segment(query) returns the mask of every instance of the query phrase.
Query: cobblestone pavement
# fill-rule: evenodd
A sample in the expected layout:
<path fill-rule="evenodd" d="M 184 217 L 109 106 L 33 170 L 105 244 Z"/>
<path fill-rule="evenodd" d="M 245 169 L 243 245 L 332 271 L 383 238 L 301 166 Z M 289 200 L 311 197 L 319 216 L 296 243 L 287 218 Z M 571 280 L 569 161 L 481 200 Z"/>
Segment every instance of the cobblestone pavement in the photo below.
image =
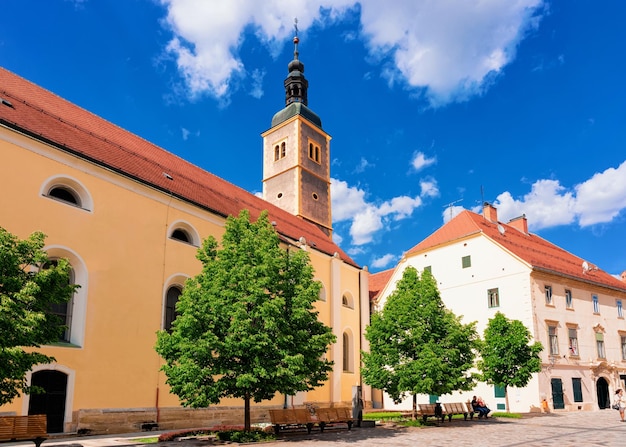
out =
<path fill-rule="evenodd" d="M 265 447 L 319 447 L 332 446 L 369 447 L 378 445 L 386 447 L 448 446 L 463 447 L 474 447 L 478 445 L 486 447 L 585 446 L 626 446 L 626 423 L 621 422 L 617 411 L 607 409 L 602 411 L 552 414 L 514 419 L 500 418 L 466 421 L 461 419 L 421 428 L 409 428 L 385 425 L 374 428 L 354 428 L 350 431 L 344 429 L 326 430 L 323 434 L 314 429 L 311 434 L 301 433 L 286 434 L 274 442 L 259 444 Z M 89 437 L 46 441 L 41 447 L 118 447 L 131 445 L 130 438 L 140 436 L 153 436 L 157 433 L 144 433 L 134 435 L 99 437 Z M 146 445 L 165 447 L 207 447 L 211 445 L 209 441 L 193 440 Z M 19 445 L 34 445 L 21 443 Z"/>

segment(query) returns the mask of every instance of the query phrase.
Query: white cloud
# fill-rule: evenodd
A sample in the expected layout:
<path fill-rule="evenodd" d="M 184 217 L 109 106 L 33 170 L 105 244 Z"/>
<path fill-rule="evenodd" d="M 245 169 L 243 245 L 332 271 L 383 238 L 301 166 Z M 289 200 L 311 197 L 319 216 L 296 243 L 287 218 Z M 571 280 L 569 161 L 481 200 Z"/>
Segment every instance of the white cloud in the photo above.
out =
<path fill-rule="evenodd" d="M 372 269 L 373 268 L 384 268 L 388 266 L 396 261 L 398 257 L 394 255 L 390 254 L 386 254 L 382 256 L 373 260 L 371 264 Z"/>
<path fill-rule="evenodd" d="M 534 231 L 555 226 L 576 223 L 581 227 L 610 222 L 620 215 L 626 208 L 626 161 L 616 168 L 609 168 L 602 172 L 594 174 L 591 178 L 569 189 L 562 185 L 556 180 L 538 180 L 533 184 L 530 192 L 519 199 L 514 199 L 508 191 L 499 195 L 494 203 L 498 209 L 499 221 L 506 221 L 524 214 L 528 219 L 529 228 Z"/>
<path fill-rule="evenodd" d="M 465 209 L 461 206 L 456 206 L 452 205 L 447 207 L 446 207 L 442 214 L 444 224 L 451 220 L 451 219 L 455 217 L 463 211 Z"/>
<path fill-rule="evenodd" d="M 412 167 L 417 171 L 419 171 L 435 163 L 436 161 L 436 157 L 429 158 L 422 152 L 416 152 L 411 162 Z"/>
<path fill-rule="evenodd" d="M 354 173 L 360 173 L 364 172 L 366 168 L 370 167 L 374 167 L 375 165 L 370 163 L 364 158 L 362 157 L 359 163 L 355 169 L 354 168 Z"/>
<path fill-rule="evenodd" d="M 187 140 L 190 134 L 190 131 L 188 129 L 184 128 L 182 128 L 182 136 L 183 140 Z"/>
<path fill-rule="evenodd" d="M 414 210 L 423 204 L 422 197 L 399 196 L 380 203 L 371 203 L 367 201 L 365 191 L 356 187 L 349 186 L 347 182 L 331 178 L 331 190 L 333 217 L 333 222 L 349 221 L 349 232 L 352 244 L 358 246 L 372 242 L 376 233 L 382 230 L 390 230 L 392 222 L 399 221 L 411 217 Z M 430 187 L 422 190 L 431 193 L 433 188 L 437 189 L 432 180 Z"/>
<path fill-rule="evenodd" d="M 263 79 L 265 75 L 265 71 L 260 70 L 256 69 L 251 73 L 252 82 L 252 86 L 250 89 L 250 95 L 255 98 L 259 99 L 263 96 L 264 92 L 263 87 Z"/>
<path fill-rule="evenodd" d="M 387 77 L 390 83 L 400 82 L 411 88 L 422 90 L 433 106 L 453 101 L 466 99 L 485 90 L 505 65 L 514 59 L 517 45 L 527 31 L 538 24 L 538 15 L 545 0 L 521 0 L 513 1 L 491 0 L 396 0 L 392 7 L 379 0 L 360 0 L 361 29 L 345 31 L 352 40 L 357 32 L 375 60 L 392 60 L 392 65 L 380 67 L 381 75 Z M 191 98 L 207 93 L 219 99 L 228 96 L 233 86 L 232 79 L 246 74 L 244 63 L 238 54 L 245 30 L 251 29 L 274 57 L 292 34 L 293 17 L 300 17 L 299 28 L 304 31 L 315 22 L 320 26 L 342 18 L 344 13 L 358 4 L 355 0 L 276 0 L 264 2 L 253 0 L 224 1 L 220 0 L 159 0 L 168 9 L 164 24 L 174 34 L 165 51 L 173 55 Z"/>
<path fill-rule="evenodd" d="M 430 198 L 439 196 L 439 191 L 437 183 L 433 178 L 429 180 L 424 180 L 420 181 L 421 194 L 420 192 L 421 197 L 430 197 Z"/>

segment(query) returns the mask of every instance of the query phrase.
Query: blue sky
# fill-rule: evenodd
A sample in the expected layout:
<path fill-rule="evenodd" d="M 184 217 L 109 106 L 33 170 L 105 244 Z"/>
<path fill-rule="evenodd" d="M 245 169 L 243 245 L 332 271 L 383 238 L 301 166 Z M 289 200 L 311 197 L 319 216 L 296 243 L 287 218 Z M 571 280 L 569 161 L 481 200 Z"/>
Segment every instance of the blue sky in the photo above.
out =
<path fill-rule="evenodd" d="M 269 128 L 273 114 L 285 106 L 283 82 L 293 53 L 293 18 L 298 17 L 300 55 L 309 84 L 309 107 L 321 117 L 324 128 L 331 136 L 334 239 L 360 264 L 375 272 L 393 266 L 404 253 L 462 209 L 478 210 L 483 199 L 496 205 L 501 222 L 526 214 L 531 231 L 614 275 L 626 270 L 626 2 L 582 0 L 554 1 L 532 0 L 360 0 L 277 0 L 270 2 L 254 0 L 2 0 L 3 23 L 0 29 L 0 60 L 3 67 L 255 194 L 262 190 L 262 133 Z"/>

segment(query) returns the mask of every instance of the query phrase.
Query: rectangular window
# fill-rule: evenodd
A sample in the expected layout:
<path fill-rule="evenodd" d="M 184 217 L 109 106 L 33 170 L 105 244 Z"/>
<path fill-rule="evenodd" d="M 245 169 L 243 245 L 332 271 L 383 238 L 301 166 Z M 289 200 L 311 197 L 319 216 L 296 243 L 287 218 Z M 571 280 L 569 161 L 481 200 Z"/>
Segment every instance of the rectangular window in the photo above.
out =
<path fill-rule="evenodd" d="M 498 385 L 494 386 L 494 397 L 497 398 L 502 398 L 506 397 L 505 392 L 505 388 L 502 386 L 496 386 Z"/>
<path fill-rule="evenodd" d="M 622 360 L 626 360 L 626 337 L 625 335 L 621 335 L 620 338 L 620 344 L 621 348 Z"/>
<path fill-rule="evenodd" d="M 494 288 L 496 289 L 489 289 L 488 292 L 488 307 L 491 308 L 495 307 L 499 307 L 499 293 L 498 288 Z"/>
<path fill-rule="evenodd" d="M 618 299 L 616 302 L 618 318 L 623 318 L 623 314 L 622 301 L 621 299 Z"/>
<path fill-rule="evenodd" d="M 462 257 L 462 268 L 467 268 L 471 267 L 471 256 L 466 256 Z"/>
<path fill-rule="evenodd" d="M 593 312 L 594 313 L 598 314 L 599 312 L 599 303 L 598 296 L 594 294 L 593 296 L 592 294 Z"/>
<path fill-rule="evenodd" d="M 566 308 L 568 309 L 572 309 L 573 307 L 573 303 L 571 290 L 567 290 L 566 288 L 565 293 L 565 300 Z"/>
<path fill-rule="evenodd" d="M 552 305 L 552 287 L 547 285 L 544 287 L 545 297 L 545 301 L 547 305 Z"/>
<path fill-rule="evenodd" d="M 581 383 L 581 378 L 572 378 L 572 385 L 574 402 L 583 402 L 582 388 Z"/>
<path fill-rule="evenodd" d="M 319 164 L 320 164 L 321 160 L 320 151 L 320 147 L 316 144 L 309 142 L 309 158 Z"/>
<path fill-rule="evenodd" d="M 569 352 L 570 356 L 578 356 L 579 354 L 578 346 L 577 333 L 577 329 L 575 328 L 568 328 L 569 346 Z"/>
<path fill-rule="evenodd" d="M 603 334 L 598 332 L 596 334 L 596 340 L 597 352 L 598 358 L 605 359 L 606 357 L 605 351 Z"/>
<path fill-rule="evenodd" d="M 558 344 L 557 327 L 555 326 L 548 326 L 548 332 L 550 351 L 550 355 L 558 355 L 559 353 Z"/>

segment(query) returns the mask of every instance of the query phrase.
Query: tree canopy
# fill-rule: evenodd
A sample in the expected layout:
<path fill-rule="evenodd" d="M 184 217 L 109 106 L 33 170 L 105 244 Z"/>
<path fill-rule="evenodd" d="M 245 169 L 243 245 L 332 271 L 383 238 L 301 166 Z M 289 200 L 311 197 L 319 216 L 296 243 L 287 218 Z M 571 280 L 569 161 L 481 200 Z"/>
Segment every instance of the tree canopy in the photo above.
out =
<path fill-rule="evenodd" d="M 426 270 L 420 275 L 414 267 L 406 267 L 401 280 L 397 282 L 396 288 L 388 297 L 382 311 L 372 314 L 371 323 L 366 329 L 365 337 L 370 342 L 370 352 L 362 352 L 364 365 L 362 371 L 365 383 L 385 391 L 398 403 L 409 393 L 413 395 L 415 408 L 417 394 L 445 395 L 457 390 L 470 390 L 474 384 L 474 376 L 469 371 L 473 367 L 478 344 L 478 338 L 474 323 L 464 324 L 442 302 L 435 280 L 430 272 Z"/>
<path fill-rule="evenodd" d="M 23 348 L 36 348 L 59 340 L 65 328 L 59 317 L 50 312 L 52 305 L 69 301 L 77 286 L 70 284 L 71 267 L 68 262 L 62 259 L 52 264 L 43 248 L 45 239 L 44 233 L 36 232 L 24 240 L 20 240 L 0 226 L 0 405 L 10 402 L 21 393 L 30 393 L 38 391 L 26 385 L 26 374 L 35 365 L 53 362 L 54 358 L 32 350 L 27 351 Z"/>
<path fill-rule="evenodd" d="M 520 320 L 509 320 L 501 312 L 497 312 L 494 317 L 490 319 L 484 333 L 484 340 L 480 348 L 481 358 L 478 363 L 478 367 L 482 372 L 483 378 L 487 383 L 500 386 L 505 388 L 506 406 L 508 411 L 508 386 L 525 387 L 531 379 L 533 373 L 541 371 L 541 360 L 539 353 L 544 349 L 540 342 L 531 343 L 532 337 L 530 332 Z"/>
<path fill-rule="evenodd" d="M 248 211 L 243 210 L 237 218 L 228 217 L 220 248 L 214 236 L 205 240 L 197 255 L 203 265 L 201 273 L 187 281 L 176 308 L 178 316 L 173 322 L 171 332 L 159 331 L 155 348 L 166 362 L 162 368 L 173 393 L 178 395 L 183 405 L 197 408 L 219 403 L 225 397 L 242 398 L 245 404 L 245 428 L 250 429 L 250 400 L 257 402 L 272 398 L 278 393 L 289 395 L 315 388 L 326 380 L 333 364 L 324 355 L 336 338 L 330 329 L 318 320 L 313 304 L 318 298 L 321 285 L 314 278 L 307 251 L 281 247 L 278 235 L 269 221 L 267 212 L 262 212 L 256 222 L 251 222 Z"/>

